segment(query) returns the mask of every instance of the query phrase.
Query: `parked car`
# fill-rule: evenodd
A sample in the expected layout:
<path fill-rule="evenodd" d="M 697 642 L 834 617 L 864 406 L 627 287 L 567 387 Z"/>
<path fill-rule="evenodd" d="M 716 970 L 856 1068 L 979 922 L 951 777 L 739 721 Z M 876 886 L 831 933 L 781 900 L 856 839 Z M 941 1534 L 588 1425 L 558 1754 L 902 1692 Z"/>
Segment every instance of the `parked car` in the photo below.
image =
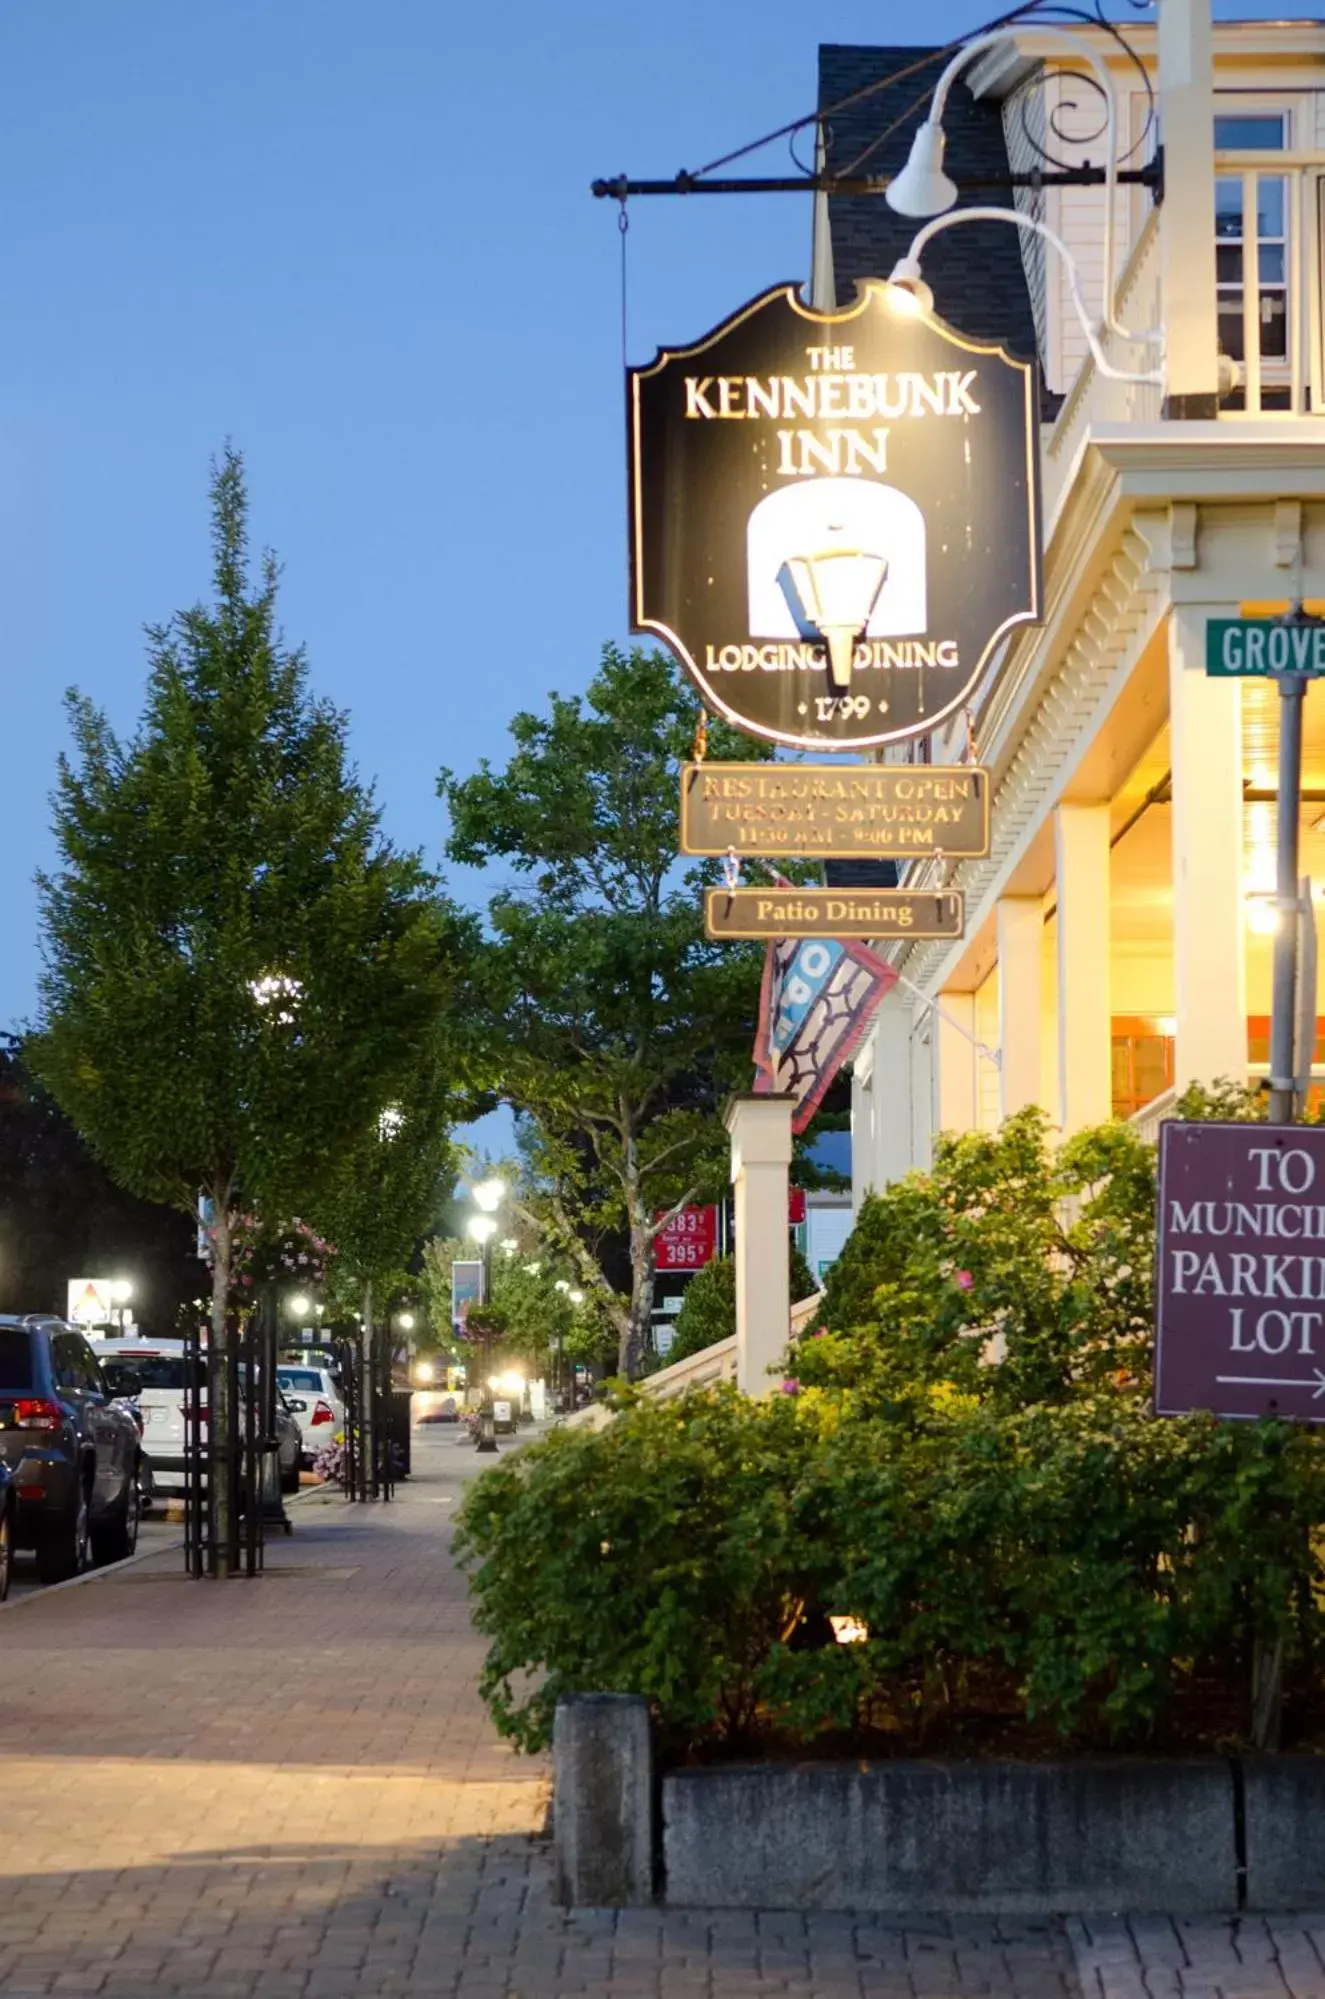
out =
<path fill-rule="evenodd" d="M 95 1351 L 112 1388 L 123 1394 L 131 1384 L 143 1425 L 143 1447 L 150 1460 L 155 1491 L 160 1494 L 182 1494 L 185 1483 L 185 1400 L 188 1349 L 182 1340 L 114 1339 L 95 1342 Z M 275 1419 L 280 1490 L 287 1492 L 297 1490 L 302 1443 L 300 1424 L 286 1404 L 278 1384 Z"/>
<path fill-rule="evenodd" d="M 456 1396 L 445 1393 L 438 1402 L 432 1391 L 415 1392 L 414 1400 L 419 1409 L 413 1420 L 417 1426 L 437 1424 L 457 1424 L 462 1420 L 461 1411 Z"/>
<path fill-rule="evenodd" d="M 6 1464 L 0 1462 L 0 1603 L 4 1602 L 8 1595 L 12 1573 L 15 1538 L 14 1516 L 16 1505 L 13 1476 Z"/>
<path fill-rule="evenodd" d="M 130 1414 L 138 1430 L 140 1441 L 137 1481 L 141 1509 L 145 1512 L 152 1507 L 155 1495 L 155 1483 L 150 1458 L 141 1443 L 145 1427 L 140 1401 L 140 1383 L 134 1371 L 125 1364 L 113 1364 L 119 1370 L 112 1379 L 112 1369 L 103 1363 L 102 1370 L 114 1403 Z M 89 1342 L 97 1352 L 97 1342 L 89 1335 Z"/>
<path fill-rule="evenodd" d="M 184 1485 L 184 1404 L 186 1381 L 185 1342 L 172 1340 L 154 1341 L 116 1338 L 93 1341 L 93 1348 L 112 1394 L 124 1397 L 129 1390 L 142 1424 L 143 1448 L 150 1460 L 154 1489 L 157 1494 L 181 1493 Z"/>
<path fill-rule="evenodd" d="M 276 1371 L 277 1384 L 302 1431 L 301 1461 L 310 1466 L 325 1445 L 344 1435 L 345 1407 L 336 1377 L 329 1367 L 278 1363 Z"/>
<path fill-rule="evenodd" d="M 49 1584 L 78 1574 L 92 1558 L 101 1563 L 131 1555 L 138 1541 L 140 1434 L 132 1415 L 112 1397 L 90 1344 L 80 1330 L 51 1316 L 0 1317 L 0 1460 L 11 1472 L 14 1497 L 13 1544 L 35 1550 L 41 1581 Z"/>

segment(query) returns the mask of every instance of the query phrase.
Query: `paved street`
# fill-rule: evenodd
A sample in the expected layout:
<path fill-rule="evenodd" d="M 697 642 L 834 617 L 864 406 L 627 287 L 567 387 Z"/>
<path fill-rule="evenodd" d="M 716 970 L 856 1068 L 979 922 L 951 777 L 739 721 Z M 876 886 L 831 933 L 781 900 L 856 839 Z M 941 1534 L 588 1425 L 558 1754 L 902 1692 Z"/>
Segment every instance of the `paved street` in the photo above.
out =
<path fill-rule="evenodd" d="M 359 1999 L 401 1993 L 471 1999 L 744 1999 L 776 1994 L 815 1999 L 951 1999 L 981 1993 L 1017 1999 L 1323 1998 L 1325 1917 L 1265 1926 L 1007 1923 L 689 1911 L 563 1914 L 550 1900 L 545 1766 L 515 1757 L 495 1739 L 474 1690 L 481 1647 L 469 1628 L 463 1584 L 447 1557 L 447 1526 L 464 1481 L 483 1463 L 450 1432 L 419 1438 L 419 1473 L 391 1508 L 352 1510 L 328 1495 L 299 1502 L 295 1538 L 275 1544 L 265 1580 L 222 1587 L 185 1581 L 173 1551 L 0 1615 L 0 1993 L 191 1999 Z"/>

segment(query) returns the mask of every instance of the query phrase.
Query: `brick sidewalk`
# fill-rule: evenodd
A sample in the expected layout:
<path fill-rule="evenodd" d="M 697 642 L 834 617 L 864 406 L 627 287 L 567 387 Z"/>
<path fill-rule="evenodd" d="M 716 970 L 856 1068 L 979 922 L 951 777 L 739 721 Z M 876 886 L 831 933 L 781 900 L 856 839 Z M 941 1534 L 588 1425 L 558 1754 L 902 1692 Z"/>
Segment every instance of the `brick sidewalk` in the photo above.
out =
<path fill-rule="evenodd" d="M 514 1757 L 495 1737 L 474 1691 L 482 1648 L 469 1626 L 464 1585 L 448 1558 L 448 1525 L 464 1482 L 483 1462 L 445 1433 L 420 1440 L 419 1472 L 389 1509 L 354 1509 L 322 1496 L 297 1508 L 295 1538 L 275 1544 L 267 1578 L 223 1586 L 187 1582 L 175 1553 L 0 1614 L 0 1995 L 120 1995 L 122 1999 L 367 1999 L 407 1993 L 437 1999 L 791 1999 L 956 1999 L 977 1993 L 1011 1999 L 1216 1999 L 1325 1999 L 1325 1981 L 1306 1920 L 1230 1940 L 1227 1926 L 1064 1925 L 691 1911 L 562 1912 L 551 1903 L 544 1764 Z"/>
<path fill-rule="evenodd" d="M 1134 1917 L 1129 1920 L 1075 1919 L 1069 1924 L 1086 1999 L 1198 1999 L 1310 1999 L 1325 1996 L 1325 1914 L 1241 1919 Z"/>

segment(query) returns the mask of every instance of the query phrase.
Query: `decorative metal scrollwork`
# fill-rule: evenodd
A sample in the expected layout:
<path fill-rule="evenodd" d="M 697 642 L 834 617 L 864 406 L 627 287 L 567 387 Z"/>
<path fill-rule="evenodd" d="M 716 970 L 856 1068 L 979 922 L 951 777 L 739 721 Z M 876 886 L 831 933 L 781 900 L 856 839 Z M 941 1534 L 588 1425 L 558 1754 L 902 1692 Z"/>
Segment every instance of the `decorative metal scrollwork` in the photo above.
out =
<path fill-rule="evenodd" d="M 1067 170 L 1076 163 L 1063 159 L 1033 130 L 1030 122 L 1033 100 L 1046 79 L 1070 78 L 1074 86 L 1083 85 L 1099 104 L 1099 122 L 1084 131 L 1068 131 L 1064 122 L 1066 115 L 1081 112 L 1082 102 L 1076 97 L 1062 98 L 1048 110 L 1045 122 L 1050 140 L 1082 148 L 1106 136 L 1109 125 L 1109 101 L 1104 85 L 1089 69 L 1075 67 L 1069 59 L 1049 60 L 1029 75 L 1013 94 L 1022 136 L 1037 156 L 1053 169 Z M 1121 168 L 1145 152 L 1156 121 L 1154 90 L 1144 62 L 1117 24 L 1105 12 L 1105 0 L 1093 0 L 1090 6 L 1067 5 L 1065 0 L 1038 0 L 1009 25 L 1064 24 L 1080 23 L 1107 33 L 1133 67 L 1145 96 L 1146 110 L 1141 129 L 1125 152 L 1121 152 L 1113 164 Z M 1136 13 L 1149 11 L 1152 0 L 1123 0 Z"/>
<path fill-rule="evenodd" d="M 1050 109 L 1046 121 L 1050 139 L 1060 144 L 1087 145 L 1108 133 L 1109 105 L 1104 85 L 1087 67 L 1076 68 L 1069 58 L 1049 59 L 1030 73 L 1012 94 L 1023 136 L 1037 157 L 1053 170 L 1066 171 L 1078 164 L 1059 157 L 1034 130 L 1029 121 L 1036 93 L 1047 78 L 1069 77 L 1092 93 L 1100 108 L 1099 123 L 1083 133 L 1064 130 L 1063 117 L 1082 108 L 1077 98 L 1064 99 Z M 1146 66 L 1119 26 L 1106 12 L 1106 0 L 1090 0 L 1089 5 L 1074 5 L 1068 0 L 1029 0 L 1024 8 L 998 25 L 1012 35 L 1018 27 L 1083 25 L 1104 30 L 1123 52 L 1135 71 L 1147 105 L 1141 130 L 1114 165 L 1121 167 L 1145 152 L 1157 119 L 1153 88 Z M 923 112 L 930 99 L 934 66 L 961 49 L 962 40 L 937 50 L 912 67 L 932 72 L 914 101 L 848 162 L 834 166 L 836 174 L 858 174 L 888 140 Z M 822 114 L 816 122 L 824 159 L 832 156 L 832 128 Z M 809 178 L 814 171 L 795 150 L 795 132 L 788 143 L 797 168 Z M 1150 12 L 1155 0 L 1119 0 L 1134 13 Z"/>

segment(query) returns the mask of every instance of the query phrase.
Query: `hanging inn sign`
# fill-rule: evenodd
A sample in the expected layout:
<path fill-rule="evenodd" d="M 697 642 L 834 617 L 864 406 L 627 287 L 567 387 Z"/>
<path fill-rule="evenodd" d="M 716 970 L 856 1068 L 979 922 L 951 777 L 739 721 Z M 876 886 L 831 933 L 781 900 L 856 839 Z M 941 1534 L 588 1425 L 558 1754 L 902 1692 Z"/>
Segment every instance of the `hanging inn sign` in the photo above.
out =
<path fill-rule="evenodd" d="M 893 286 L 870 280 L 842 313 L 812 312 L 787 285 L 756 298 L 693 347 L 661 351 L 653 364 L 628 371 L 633 629 L 664 639 L 695 681 L 706 705 L 742 730 L 775 744 L 850 752 L 930 732 L 966 704 L 1001 639 L 1042 614 L 1034 366 L 958 334 Z"/>

